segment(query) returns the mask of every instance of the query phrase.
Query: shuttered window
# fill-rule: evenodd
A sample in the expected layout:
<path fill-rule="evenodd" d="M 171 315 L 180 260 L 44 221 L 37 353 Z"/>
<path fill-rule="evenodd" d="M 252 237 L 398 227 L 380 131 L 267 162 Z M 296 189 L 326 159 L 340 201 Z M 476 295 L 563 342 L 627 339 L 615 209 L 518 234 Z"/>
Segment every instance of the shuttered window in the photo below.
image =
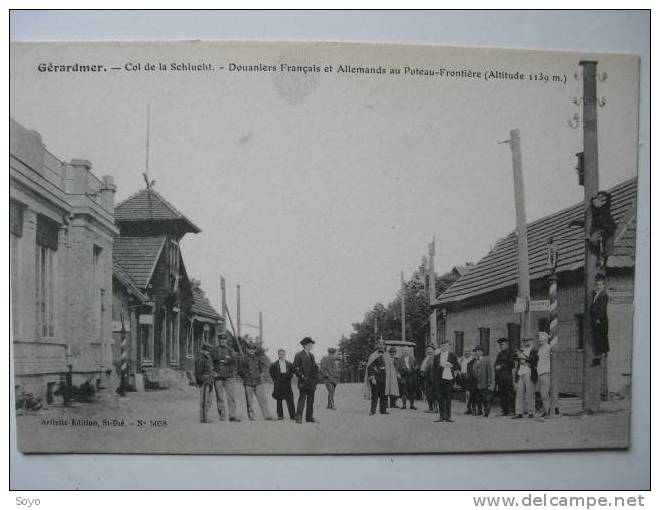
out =
<path fill-rule="evenodd" d="M 455 331 L 454 334 L 454 352 L 459 356 L 463 355 L 464 349 L 464 332 L 462 331 Z"/>
<path fill-rule="evenodd" d="M 482 349 L 485 356 L 489 355 L 490 351 L 490 328 L 482 327 L 479 330 L 479 345 Z"/>

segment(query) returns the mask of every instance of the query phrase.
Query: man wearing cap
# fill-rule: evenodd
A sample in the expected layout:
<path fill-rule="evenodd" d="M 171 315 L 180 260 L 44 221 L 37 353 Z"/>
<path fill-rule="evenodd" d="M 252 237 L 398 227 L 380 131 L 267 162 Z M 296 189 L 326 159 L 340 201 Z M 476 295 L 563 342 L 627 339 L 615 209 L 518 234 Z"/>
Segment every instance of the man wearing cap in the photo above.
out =
<path fill-rule="evenodd" d="M 484 414 L 484 409 L 487 418 L 489 412 L 488 405 L 488 393 L 492 386 L 493 380 L 493 372 L 491 364 L 489 360 L 483 358 L 483 350 L 481 346 L 477 345 L 473 350 L 473 358 L 469 365 L 468 372 L 468 376 L 471 381 L 474 394 L 473 403 L 473 413 L 475 416 Z"/>
<path fill-rule="evenodd" d="M 558 340 L 556 335 L 550 342 L 550 335 L 542 331 L 538 333 L 539 346 L 537 350 L 538 356 L 537 370 L 538 376 L 538 388 L 543 404 L 543 417 L 549 416 L 552 407 L 551 388 L 551 356 L 552 350 L 556 345 Z"/>
<path fill-rule="evenodd" d="M 328 393 L 327 409 L 336 410 L 334 398 L 335 390 L 339 382 L 339 371 L 338 371 L 336 355 L 337 349 L 331 346 L 328 350 L 328 355 L 322 358 L 320 365 L 320 369 L 321 381 L 324 382 Z"/>
<path fill-rule="evenodd" d="M 448 340 L 444 340 L 440 346 L 440 353 L 436 354 L 433 359 L 433 376 L 435 380 L 436 395 L 438 402 L 438 411 L 439 417 L 435 422 L 453 422 L 451 415 L 451 394 L 454 383 L 455 374 L 460 371 L 460 366 L 454 353 L 450 351 Z"/>
<path fill-rule="evenodd" d="M 313 416 L 313 408 L 315 392 L 319 376 L 319 368 L 311 351 L 312 348 L 315 343 L 311 337 L 304 337 L 300 343 L 304 348 L 294 356 L 293 369 L 298 379 L 299 396 L 296 411 L 296 423 L 302 423 L 302 418 L 303 410 L 305 410 L 305 417 L 307 422 L 316 422 Z"/>
<path fill-rule="evenodd" d="M 473 358 L 473 350 L 465 349 L 463 356 L 458 360 L 461 368 L 460 375 L 458 380 L 459 384 L 465 393 L 466 409 L 465 414 L 472 414 L 474 409 L 474 394 L 472 381 L 469 375 L 469 367 L 474 358 Z"/>
<path fill-rule="evenodd" d="M 419 369 L 421 379 L 423 383 L 424 394 L 428 404 L 428 410 L 423 411 L 427 413 L 434 413 L 437 409 L 437 402 L 434 385 L 435 383 L 433 375 L 433 362 L 435 354 L 435 349 L 433 345 L 426 345 L 425 356 L 422 362 Z"/>
<path fill-rule="evenodd" d="M 200 389 L 200 398 L 199 417 L 201 423 L 210 423 L 208 416 L 208 410 L 213 389 L 213 380 L 214 376 L 213 363 L 210 353 L 210 347 L 207 342 L 203 342 L 200 348 L 200 352 L 195 360 L 194 369 L 195 380 Z"/>
<path fill-rule="evenodd" d="M 268 360 L 263 352 L 257 352 L 257 346 L 251 342 L 247 348 L 247 355 L 243 358 L 239 364 L 239 374 L 243 381 L 249 420 L 253 421 L 256 419 L 253 407 L 253 400 L 255 396 L 264 419 L 269 421 L 273 419 L 268 408 L 268 403 L 266 393 L 266 387 L 264 379 L 264 375 L 269 365 Z"/>
<path fill-rule="evenodd" d="M 522 349 L 516 353 L 516 365 L 514 379 L 516 385 L 515 414 L 512 418 L 522 418 L 525 413 L 529 418 L 533 418 L 535 409 L 535 384 L 537 375 L 536 370 L 538 359 L 538 353 L 532 348 L 532 338 L 524 338 Z"/>
<path fill-rule="evenodd" d="M 415 398 L 415 374 L 416 376 L 414 359 L 410 354 L 409 346 L 404 346 L 402 356 L 395 359 L 395 364 L 399 378 L 399 389 L 402 402 L 402 408 L 405 409 L 409 400 L 411 410 L 417 410 L 414 404 Z"/>
<path fill-rule="evenodd" d="M 235 376 L 236 365 L 239 357 L 235 351 L 228 346 L 226 331 L 218 333 L 218 345 L 212 349 L 210 353 L 212 358 L 215 372 L 214 387 L 216 395 L 217 407 L 220 421 L 226 420 L 226 411 L 228 410 L 229 421 L 236 422 L 241 421 L 236 416 L 236 409 L 233 379 Z M 226 397 L 227 409 L 225 409 L 225 402 L 223 396 L 223 392 Z"/>
<path fill-rule="evenodd" d="M 498 389 L 503 416 L 508 416 L 514 409 L 513 393 L 514 395 L 513 376 L 513 371 L 515 367 L 514 357 L 510 345 L 509 339 L 502 337 L 497 340 L 498 345 L 500 350 L 497 355 L 495 362 L 495 383 Z"/>
<path fill-rule="evenodd" d="M 385 351 L 383 346 L 377 346 L 376 356 L 370 356 L 370 360 L 367 365 L 367 375 L 370 389 L 371 399 L 370 415 L 374 415 L 378 404 L 380 414 L 389 414 L 387 411 L 385 388 L 387 372 L 384 356 Z"/>
<path fill-rule="evenodd" d="M 286 401 L 287 406 L 290 419 L 295 419 L 295 408 L 291 383 L 293 375 L 293 364 L 286 359 L 286 351 L 281 348 L 278 351 L 278 359 L 272 363 L 269 370 L 271 378 L 273 381 L 273 391 L 272 396 L 276 401 L 276 407 L 278 420 L 283 420 L 283 407 L 282 400 Z"/>

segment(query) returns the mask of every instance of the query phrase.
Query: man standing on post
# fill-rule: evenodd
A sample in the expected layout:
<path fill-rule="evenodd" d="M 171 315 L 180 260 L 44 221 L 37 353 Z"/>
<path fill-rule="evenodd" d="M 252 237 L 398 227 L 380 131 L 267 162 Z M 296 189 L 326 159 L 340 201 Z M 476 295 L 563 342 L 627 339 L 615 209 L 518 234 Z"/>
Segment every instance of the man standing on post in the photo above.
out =
<path fill-rule="evenodd" d="M 449 351 L 449 340 L 444 340 L 440 346 L 440 353 L 436 355 L 433 360 L 433 376 L 435 380 L 436 395 L 438 402 L 438 408 L 439 418 L 435 422 L 454 422 L 451 418 L 451 394 L 454 383 L 455 373 L 460 372 L 460 366 L 454 353 Z"/>
<path fill-rule="evenodd" d="M 217 407 L 220 421 L 225 421 L 226 417 L 226 412 L 223 394 L 226 396 L 229 421 L 234 422 L 241 421 L 236 416 L 236 408 L 233 379 L 235 375 L 236 364 L 239 357 L 228 345 L 226 332 L 220 332 L 218 335 L 218 345 L 211 350 L 211 357 L 215 371 L 214 386 L 216 395 Z"/>
<path fill-rule="evenodd" d="M 502 410 L 502 415 L 507 416 L 514 411 L 513 398 L 513 383 L 514 357 L 507 338 L 502 337 L 497 340 L 500 351 L 497 355 L 495 362 L 495 383 L 499 392 L 500 401 Z"/>
<path fill-rule="evenodd" d="M 409 348 L 410 347 L 404 346 L 402 356 L 396 360 L 396 366 L 400 381 L 399 388 L 402 401 L 402 408 L 406 410 L 407 400 L 410 401 L 410 410 L 416 410 L 414 403 L 415 397 L 414 393 L 415 389 L 415 375 L 414 358 L 410 355 Z"/>
<path fill-rule="evenodd" d="M 336 410 L 334 398 L 335 390 L 339 382 L 339 374 L 335 355 L 337 350 L 337 349 L 331 346 L 328 350 L 328 355 L 323 358 L 320 363 L 320 369 L 321 379 L 325 384 L 328 394 L 327 409 Z"/>
<path fill-rule="evenodd" d="M 311 337 L 306 337 L 300 342 L 304 349 L 295 354 L 293 365 L 293 370 L 298 379 L 299 397 L 296 412 L 296 423 L 302 423 L 302 418 L 303 410 L 306 410 L 305 417 L 307 422 L 316 422 L 313 416 L 313 408 L 315 391 L 319 376 L 319 368 L 311 351 L 312 348 L 315 343 Z"/>
<path fill-rule="evenodd" d="M 283 408 L 282 401 L 285 400 L 286 402 L 290 419 L 295 419 L 295 409 L 293 397 L 293 392 L 291 386 L 291 382 L 293 375 L 293 366 L 290 362 L 286 360 L 286 353 L 284 349 L 278 349 L 278 360 L 272 363 L 269 370 L 274 385 L 273 390 L 272 397 L 276 400 L 278 420 L 283 420 Z"/>

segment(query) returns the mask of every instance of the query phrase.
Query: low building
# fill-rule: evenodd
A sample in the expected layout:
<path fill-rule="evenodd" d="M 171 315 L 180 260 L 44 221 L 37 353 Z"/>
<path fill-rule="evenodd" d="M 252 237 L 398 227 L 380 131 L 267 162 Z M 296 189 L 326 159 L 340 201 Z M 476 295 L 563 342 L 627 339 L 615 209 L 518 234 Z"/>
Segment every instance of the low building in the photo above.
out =
<path fill-rule="evenodd" d="M 111 335 L 112 257 L 113 237 L 119 232 L 114 223 L 114 196 L 116 188 L 110 175 L 99 179 L 92 173 L 90 161 L 78 159 L 67 162 L 61 161 L 47 150 L 38 133 L 27 129 L 10 118 L 10 279 L 11 326 L 15 381 L 19 390 L 52 401 L 58 384 L 80 385 L 86 382 L 95 387 L 103 386 L 112 371 Z"/>
<path fill-rule="evenodd" d="M 453 337 L 455 352 L 461 352 L 478 344 L 482 346 L 486 354 L 496 352 L 496 340 L 507 336 L 514 346 L 520 343 L 520 314 L 514 312 L 518 278 L 516 237 L 515 232 L 497 242 L 494 248 L 465 274 L 439 296 L 434 305 L 440 312 L 441 327 L 448 337 Z M 558 345 L 553 355 L 553 365 L 559 372 L 560 392 L 568 394 L 580 394 L 582 390 L 584 297 L 584 233 L 582 229 L 569 227 L 570 221 L 583 219 L 583 204 L 578 204 L 528 224 L 528 238 L 531 300 L 547 300 L 548 291 L 547 242 L 552 236 L 558 249 Z M 630 386 L 633 312 L 637 179 L 631 179 L 608 190 L 612 196 L 611 212 L 617 225 L 613 255 L 608 258 L 609 328 L 610 353 L 604 364 L 606 391 L 625 394 Z M 548 330 L 548 312 L 531 312 L 534 333 Z"/>

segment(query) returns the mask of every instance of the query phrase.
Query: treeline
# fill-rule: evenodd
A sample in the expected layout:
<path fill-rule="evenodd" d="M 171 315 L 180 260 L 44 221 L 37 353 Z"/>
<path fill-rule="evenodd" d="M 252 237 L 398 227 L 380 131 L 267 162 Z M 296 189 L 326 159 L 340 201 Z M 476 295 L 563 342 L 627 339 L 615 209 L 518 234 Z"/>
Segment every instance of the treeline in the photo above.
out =
<path fill-rule="evenodd" d="M 352 324 L 353 331 L 348 338 L 342 338 L 339 343 L 339 355 L 347 368 L 360 368 L 360 364 L 365 362 L 369 355 L 373 351 L 378 340 L 402 340 L 402 334 L 401 305 L 402 293 L 400 289 L 393 301 L 386 305 L 377 302 L 365 315 L 362 321 Z M 403 291 L 405 300 L 406 340 L 415 342 L 415 357 L 419 359 L 423 357 L 424 349 L 429 337 L 429 317 L 431 312 L 426 257 L 412 274 L 409 280 L 405 282 Z M 436 275 L 436 294 L 440 295 L 457 279 L 459 275 L 454 271 L 440 275 Z"/>

